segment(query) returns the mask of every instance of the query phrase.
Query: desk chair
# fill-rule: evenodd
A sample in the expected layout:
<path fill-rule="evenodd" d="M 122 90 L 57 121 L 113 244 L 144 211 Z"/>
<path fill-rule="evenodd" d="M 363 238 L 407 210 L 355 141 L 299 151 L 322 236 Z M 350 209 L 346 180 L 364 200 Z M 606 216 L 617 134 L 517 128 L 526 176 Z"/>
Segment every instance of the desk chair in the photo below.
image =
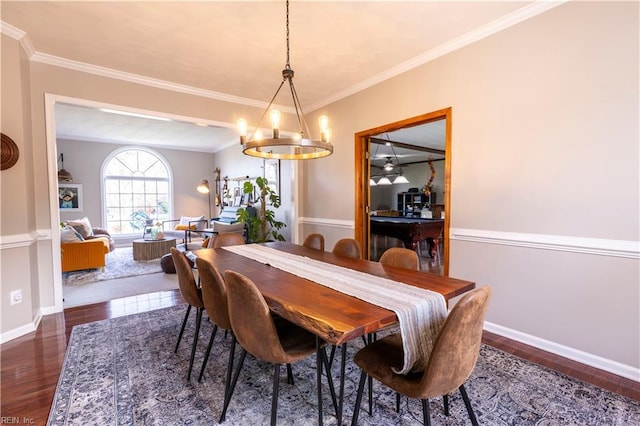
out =
<path fill-rule="evenodd" d="M 424 425 L 430 425 L 430 419 L 428 398 L 444 395 L 445 414 L 449 416 L 448 394 L 457 388 L 461 394 L 471 421 L 473 425 L 478 425 L 477 421 L 465 389 L 464 384 L 474 369 L 479 355 L 483 325 L 491 295 L 491 288 L 486 285 L 465 294 L 450 312 L 440 332 L 424 369 L 404 375 L 395 374 L 391 367 L 400 368 L 403 364 L 402 340 L 400 334 L 390 335 L 368 345 L 356 353 L 353 360 L 362 369 L 352 421 L 352 426 L 357 425 L 365 379 L 369 375 L 397 392 L 411 398 L 421 399 Z M 399 411 L 399 394 L 396 403 L 396 410 Z"/>
<path fill-rule="evenodd" d="M 361 259 L 361 248 L 359 243 L 357 240 L 349 238 L 344 238 L 337 241 L 333 248 L 332 253 L 336 255 L 354 258 Z"/>
<path fill-rule="evenodd" d="M 192 348 L 188 373 L 188 380 L 190 380 L 190 375 L 192 370 L 201 322 L 204 309 L 204 303 L 202 297 L 201 291 L 198 287 L 192 271 L 191 265 L 185 254 L 174 247 L 170 249 L 178 277 L 179 289 L 183 298 L 188 305 L 186 313 L 183 321 L 174 352 L 177 353 L 180 342 L 192 307 L 196 307 L 196 328 Z"/>
<path fill-rule="evenodd" d="M 324 251 L 325 241 L 323 235 L 318 233 L 314 233 L 307 236 L 303 242 L 303 246 L 309 248 L 317 250 Z"/>

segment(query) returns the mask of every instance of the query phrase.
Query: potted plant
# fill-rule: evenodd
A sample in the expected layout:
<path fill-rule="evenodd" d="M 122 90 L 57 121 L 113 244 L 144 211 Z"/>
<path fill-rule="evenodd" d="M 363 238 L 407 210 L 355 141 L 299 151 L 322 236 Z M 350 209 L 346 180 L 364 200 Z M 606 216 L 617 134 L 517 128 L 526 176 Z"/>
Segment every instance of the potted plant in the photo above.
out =
<path fill-rule="evenodd" d="M 254 215 L 252 211 L 257 209 L 240 208 L 237 212 L 238 220 L 243 222 L 247 225 L 249 242 L 259 243 L 264 242 L 269 240 L 284 241 L 285 237 L 278 231 L 287 225 L 276 219 L 274 210 L 267 209 L 267 201 L 275 208 L 279 208 L 281 204 L 280 196 L 268 185 L 268 179 L 261 177 L 255 179 L 255 184 L 250 181 L 244 182 L 243 189 L 244 194 L 253 194 L 258 193 L 260 204 Z"/>

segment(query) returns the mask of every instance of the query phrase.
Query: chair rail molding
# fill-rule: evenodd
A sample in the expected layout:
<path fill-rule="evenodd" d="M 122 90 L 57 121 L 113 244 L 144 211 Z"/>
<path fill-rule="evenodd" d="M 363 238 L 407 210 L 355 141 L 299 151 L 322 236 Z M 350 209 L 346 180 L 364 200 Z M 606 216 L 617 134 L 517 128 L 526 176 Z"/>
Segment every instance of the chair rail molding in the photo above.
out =
<path fill-rule="evenodd" d="M 0 250 L 26 247 L 40 240 L 51 240 L 51 230 L 47 229 L 40 229 L 27 233 L 0 235 Z"/>
<path fill-rule="evenodd" d="M 354 229 L 354 220 L 325 219 L 327 218 L 300 217 L 298 221 L 299 224 L 319 225 L 324 226 L 339 228 L 348 229 Z"/>
<path fill-rule="evenodd" d="M 473 242 L 487 244 L 507 245 L 520 247 L 588 254 L 635 259 L 640 259 L 640 241 L 604 239 L 555 235 L 507 232 L 457 228 L 450 228 L 450 240 Z"/>

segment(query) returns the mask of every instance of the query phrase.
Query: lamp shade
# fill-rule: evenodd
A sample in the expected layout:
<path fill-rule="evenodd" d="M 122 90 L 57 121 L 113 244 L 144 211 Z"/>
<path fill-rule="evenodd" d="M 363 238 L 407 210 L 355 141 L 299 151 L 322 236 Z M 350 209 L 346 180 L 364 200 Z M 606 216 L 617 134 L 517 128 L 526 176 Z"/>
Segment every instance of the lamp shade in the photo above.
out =
<path fill-rule="evenodd" d="M 409 182 L 406 177 L 402 176 L 404 175 L 399 175 L 394 179 L 393 184 L 402 184 L 409 183 Z"/>
<path fill-rule="evenodd" d="M 383 177 L 378 181 L 377 185 L 391 185 L 392 183 L 389 179 L 390 178 L 386 177 L 387 176 Z"/>
<path fill-rule="evenodd" d="M 197 191 L 201 193 L 205 193 L 205 194 L 210 192 L 210 188 L 209 185 L 208 180 L 204 179 L 197 187 Z"/>
<path fill-rule="evenodd" d="M 372 177 L 369 182 L 370 187 L 371 186 L 376 186 L 377 184 L 376 182 Z"/>

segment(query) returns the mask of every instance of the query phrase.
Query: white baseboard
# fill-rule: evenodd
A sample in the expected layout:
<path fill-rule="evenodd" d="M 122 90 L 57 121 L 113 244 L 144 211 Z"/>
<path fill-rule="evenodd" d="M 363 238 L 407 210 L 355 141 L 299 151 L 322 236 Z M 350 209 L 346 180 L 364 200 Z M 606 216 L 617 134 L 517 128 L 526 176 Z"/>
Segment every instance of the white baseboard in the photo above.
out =
<path fill-rule="evenodd" d="M 640 383 L 640 369 L 595 355 L 562 345 L 547 340 L 498 325 L 489 322 L 485 322 L 484 327 L 485 330 L 510 339 L 520 342 L 574 361 L 600 369 L 635 381 Z"/>
<path fill-rule="evenodd" d="M 33 321 L 17 328 L 5 332 L 0 335 L 0 344 L 3 344 L 9 341 L 35 331 L 38 327 L 42 318 L 43 314 L 40 309 Z"/>

